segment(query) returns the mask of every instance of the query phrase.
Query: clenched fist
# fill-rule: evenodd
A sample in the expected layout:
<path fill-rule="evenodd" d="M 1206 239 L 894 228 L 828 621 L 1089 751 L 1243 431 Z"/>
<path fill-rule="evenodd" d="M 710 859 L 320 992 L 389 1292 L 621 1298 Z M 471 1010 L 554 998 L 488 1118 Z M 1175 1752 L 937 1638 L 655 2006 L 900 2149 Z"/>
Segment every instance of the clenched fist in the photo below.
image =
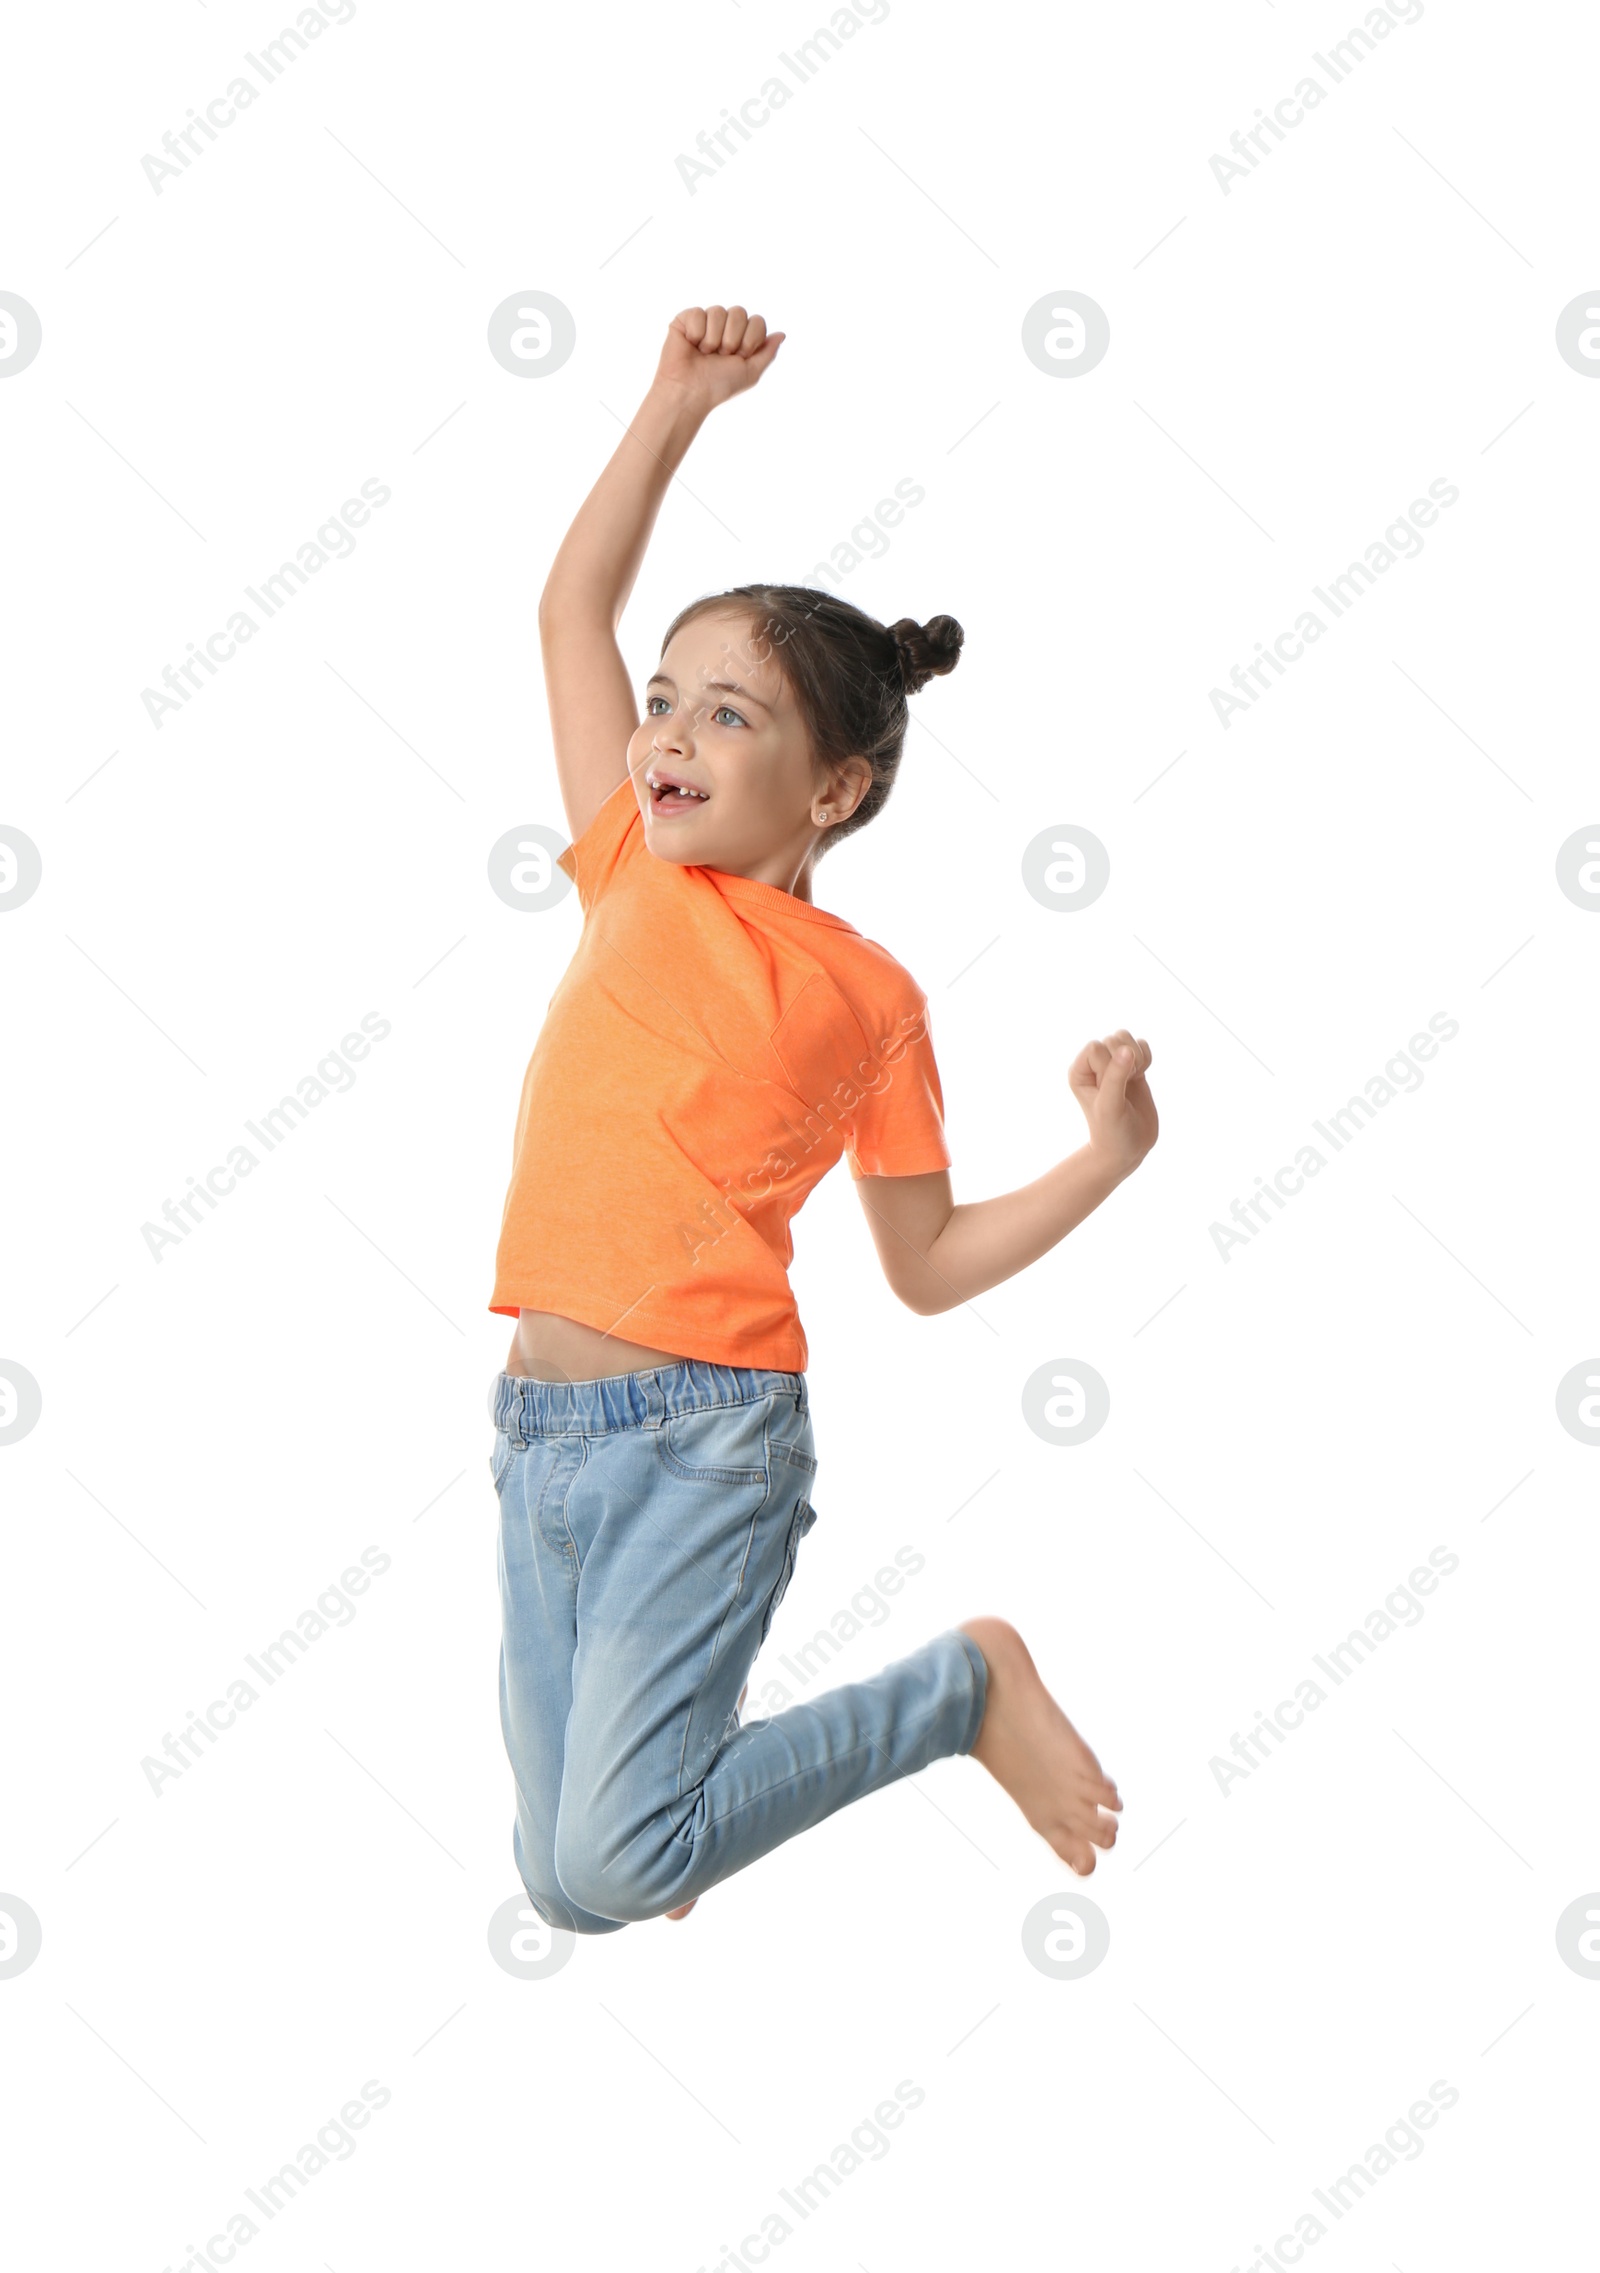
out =
<path fill-rule="evenodd" d="M 1069 1082 L 1088 1122 L 1090 1146 L 1124 1177 L 1137 1168 L 1158 1139 L 1159 1127 L 1155 1104 L 1145 1076 L 1153 1058 L 1150 1047 L 1123 1028 L 1102 1040 L 1088 1043 L 1070 1069 Z"/>
<path fill-rule="evenodd" d="M 707 411 L 755 384 L 770 366 L 785 333 L 768 335 L 764 317 L 747 313 L 742 307 L 713 305 L 682 310 L 670 324 L 656 374 L 656 386 L 672 388 L 689 396 L 700 410 Z"/>

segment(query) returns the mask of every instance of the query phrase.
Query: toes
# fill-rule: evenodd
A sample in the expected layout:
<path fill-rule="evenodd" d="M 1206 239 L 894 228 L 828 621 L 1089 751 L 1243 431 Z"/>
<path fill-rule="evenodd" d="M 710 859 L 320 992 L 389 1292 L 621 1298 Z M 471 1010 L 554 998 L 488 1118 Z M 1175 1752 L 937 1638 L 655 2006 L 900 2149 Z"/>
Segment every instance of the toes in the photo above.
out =
<path fill-rule="evenodd" d="M 1090 1876 L 1095 1869 L 1095 1854 L 1082 1829 L 1078 1825 L 1067 1826 L 1063 1825 L 1049 1841 L 1053 1849 L 1077 1876 Z"/>

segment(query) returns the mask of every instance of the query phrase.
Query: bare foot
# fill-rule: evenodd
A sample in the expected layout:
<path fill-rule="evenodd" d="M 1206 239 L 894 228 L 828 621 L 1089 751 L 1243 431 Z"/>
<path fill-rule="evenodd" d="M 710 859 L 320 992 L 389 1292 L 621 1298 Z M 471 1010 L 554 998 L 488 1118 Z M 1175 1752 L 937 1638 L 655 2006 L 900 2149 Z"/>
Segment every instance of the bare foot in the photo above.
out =
<path fill-rule="evenodd" d="M 972 1753 L 1012 1797 L 1030 1824 L 1079 1876 L 1095 1870 L 1095 1847 L 1111 1849 L 1118 1831 L 1114 1813 L 1123 1805 L 1115 1787 L 1048 1691 L 1019 1632 L 1003 1619 L 982 1616 L 963 1623 L 960 1629 L 976 1643 L 989 1669 L 985 1713 Z"/>
<path fill-rule="evenodd" d="M 674 1921 L 682 1920 L 691 1912 L 699 1898 L 697 1897 L 684 1904 L 663 1914 L 667 1918 Z M 736 1715 L 741 1712 L 748 1693 L 748 1681 L 741 1691 L 736 1708 Z"/>

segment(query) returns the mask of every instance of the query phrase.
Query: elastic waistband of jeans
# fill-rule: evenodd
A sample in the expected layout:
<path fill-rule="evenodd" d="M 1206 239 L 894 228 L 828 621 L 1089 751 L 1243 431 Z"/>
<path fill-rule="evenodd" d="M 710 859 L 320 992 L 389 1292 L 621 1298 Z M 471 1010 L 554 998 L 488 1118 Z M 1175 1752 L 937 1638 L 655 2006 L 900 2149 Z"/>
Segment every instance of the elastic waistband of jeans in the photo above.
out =
<path fill-rule="evenodd" d="M 526 1442 L 538 1436 L 605 1433 L 619 1429 L 656 1426 L 672 1415 L 748 1403 L 775 1393 L 792 1399 L 798 1414 L 806 1414 L 809 1404 L 805 1375 L 688 1359 L 670 1365 L 583 1381 L 555 1382 L 501 1372 L 494 1385 L 490 1409 L 495 1426 L 515 1441 Z"/>

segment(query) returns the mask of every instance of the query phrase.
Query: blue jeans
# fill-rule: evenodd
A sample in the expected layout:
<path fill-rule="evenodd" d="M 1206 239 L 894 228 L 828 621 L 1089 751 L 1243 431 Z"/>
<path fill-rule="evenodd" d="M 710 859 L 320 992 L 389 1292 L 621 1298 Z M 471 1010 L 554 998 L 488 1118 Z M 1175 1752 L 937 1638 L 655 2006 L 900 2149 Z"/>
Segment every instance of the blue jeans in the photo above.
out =
<path fill-rule="evenodd" d="M 816 1518 L 807 1495 L 817 1468 L 804 1375 L 692 1361 L 595 1380 L 556 1384 L 502 1372 L 494 1386 L 492 1474 L 500 1502 L 501 1720 L 517 1789 L 513 1855 L 533 1906 L 549 1925 L 600 1934 L 680 1905 L 855 1800 L 942 1757 L 970 1751 L 982 1720 L 988 1672 L 976 1644 L 952 1629 L 872 1676 L 741 1726 L 736 1702 L 792 1574 L 799 1542 Z"/>

